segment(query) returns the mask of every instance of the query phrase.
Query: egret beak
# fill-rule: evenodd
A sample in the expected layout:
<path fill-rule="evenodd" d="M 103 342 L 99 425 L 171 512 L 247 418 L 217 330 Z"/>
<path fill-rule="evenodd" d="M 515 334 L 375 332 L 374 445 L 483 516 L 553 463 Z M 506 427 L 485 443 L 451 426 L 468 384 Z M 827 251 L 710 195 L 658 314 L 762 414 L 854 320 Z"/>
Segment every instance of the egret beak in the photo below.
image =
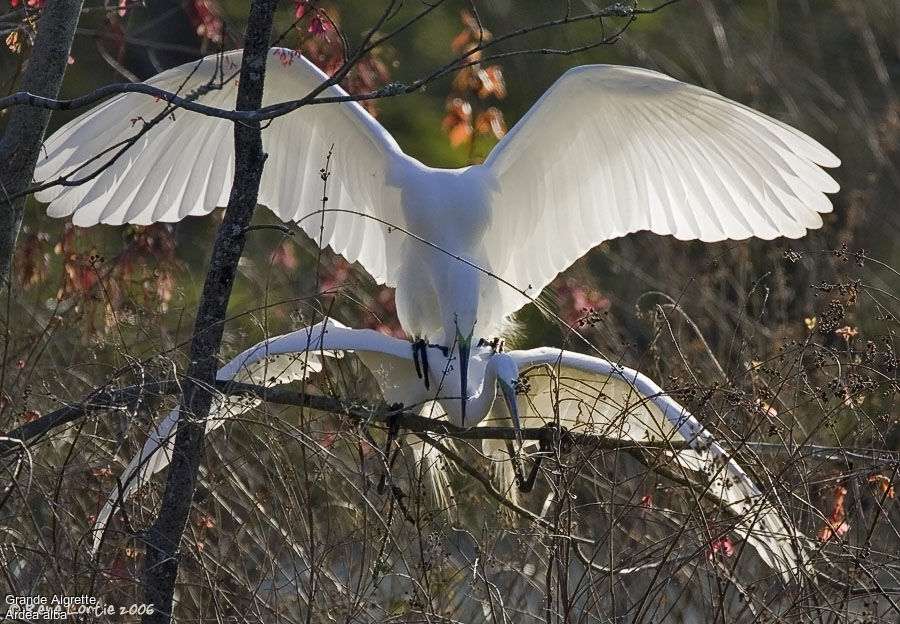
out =
<path fill-rule="evenodd" d="M 513 425 L 516 431 L 516 435 L 520 448 L 523 444 L 522 431 L 519 416 L 515 391 L 514 384 L 498 378 L 498 384 L 504 397 Z"/>
<path fill-rule="evenodd" d="M 464 428 L 466 424 L 466 408 L 468 397 L 468 387 L 467 383 L 468 375 L 469 360 L 471 348 L 471 333 L 468 338 L 463 338 L 457 331 L 457 338 L 459 354 L 460 379 L 461 405 L 461 424 Z"/>

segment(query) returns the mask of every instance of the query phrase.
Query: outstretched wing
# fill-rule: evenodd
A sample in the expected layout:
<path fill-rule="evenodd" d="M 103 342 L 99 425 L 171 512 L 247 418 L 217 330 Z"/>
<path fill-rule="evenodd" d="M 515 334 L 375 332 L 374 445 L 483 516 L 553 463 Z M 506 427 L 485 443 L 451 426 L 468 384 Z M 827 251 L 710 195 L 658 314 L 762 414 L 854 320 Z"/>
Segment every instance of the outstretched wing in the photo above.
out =
<path fill-rule="evenodd" d="M 45 155 L 39 161 L 34 175 L 38 182 L 53 181 L 64 175 L 68 181 L 86 180 L 75 186 L 55 186 L 36 194 L 39 200 L 51 203 L 47 213 L 57 218 L 71 215 L 76 225 L 173 222 L 190 215 L 202 215 L 227 203 L 234 173 L 233 123 L 229 121 L 171 107 L 165 102 L 144 94 L 128 93 L 113 98 L 64 126 L 45 142 Z M 388 226 L 369 217 L 403 227 L 399 191 L 386 184 L 393 167 L 409 160 L 386 130 L 355 102 L 309 105 L 271 121 L 263 129 L 264 150 L 268 153 L 258 200 L 286 221 L 296 221 L 313 239 L 331 247 L 351 262 L 359 261 L 377 282 L 393 285 L 396 268 L 389 260 L 398 256 L 387 252 Z M 218 108 L 234 109 L 242 51 L 232 51 L 168 70 L 147 81 L 151 85 L 186 97 L 204 91 L 195 101 Z M 275 48 L 268 52 L 264 106 L 302 98 L 328 78 L 321 71 L 293 51 Z M 124 146 L 159 115 L 161 119 L 119 155 Z M 338 86 L 325 90 L 322 96 L 347 96 Z M 326 192 L 320 172 L 328 164 L 330 175 Z M 322 214 L 322 197 L 329 197 Z"/>
<path fill-rule="evenodd" d="M 833 209 L 826 194 L 838 191 L 838 185 L 821 167 L 836 167 L 840 160 L 813 139 L 789 126 L 717 94 L 649 70 L 618 66 L 596 65 L 574 68 L 561 77 L 495 147 L 484 163 L 496 179 L 488 253 L 493 271 L 534 297 L 560 272 L 600 242 L 640 230 L 706 241 L 748 238 L 799 237 L 822 224 L 820 215 Z M 504 313 L 512 313 L 526 301 L 505 287 Z"/>
<path fill-rule="evenodd" d="M 243 352 L 217 372 L 217 380 L 224 381 L 231 380 L 271 387 L 306 378 L 310 373 L 322 370 L 322 357 L 341 357 L 340 350 L 322 350 L 323 338 L 332 328 L 339 332 L 347 330 L 333 320 L 322 323 L 265 341 Z M 129 463 L 117 481 L 121 484 L 112 491 L 98 514 L 93 528 L 94 533 L 93 552 L 98 549 L 109 518 L 118 504 L 170 463 L 174 444 L 175 430 L 180 414 L 178 407 L 167 415 L 148 438 L 141 450 Z M 254 397 L 230 395 L 214 397 L 207 422 L 207 433 L 219 428 L 230 418 L 254 408 L 260 401 Z"/>
<path fill-rule="evenodd" d="M 520 416 L 524 426 L 535 426 L 554 421 L 573 431 L 642 442 L 658 443 L 687 442 L 691 449 L 663 449 L 660 457 L 678 464 L 674 470 L 689 478 L 739 519 L 737 527 L 767 564 L 788 579 L 797 573 L 799 565 L 795 549 L 796 533 L 785 524 L 777 510 L 740 466 L 713 438 L 702 424 L 651 380 L 637 371 L 597 358 L 550 348 L 509 352 L 519 365 L 520 379 L 527 391 L 520 400 Z"/>

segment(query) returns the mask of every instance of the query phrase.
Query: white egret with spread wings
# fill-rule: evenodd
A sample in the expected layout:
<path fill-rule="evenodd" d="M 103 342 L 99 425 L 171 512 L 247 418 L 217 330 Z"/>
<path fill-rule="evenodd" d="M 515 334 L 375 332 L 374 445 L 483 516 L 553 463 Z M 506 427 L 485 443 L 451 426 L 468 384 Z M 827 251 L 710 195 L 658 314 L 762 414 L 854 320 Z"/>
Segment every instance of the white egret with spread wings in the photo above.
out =
<path fill-rule="evenodd" d="M 636 443 L 656 455 L 650 466 L 691 483 L 698 498 L 711 498 L 733 518 L 733 526 L 772 568 L 788 580 L 804 565 L 798 556 L 797 534 L 727 450 L 715 441 L 695 417 L 643 374 L 603 359 L 551 348 L 502 352 L 493 346 L 478 344 L 472 351 L 468 419 L 470 427 L 490 415 L 491 424 L 511 421 L 513 427 L 555 424 L 571 431 Z M 429 360 L 433 377 L 439 381 L 426 390 L 413 371 L 411 351 L 407 342 L 369 330 L 355 330 L 330 321 L 261 342 L 238 356 L 218 371 L 218 380 L 237 380 L 272 386 L 303 378 L 311 371 L 321 370 L 324 360 L 353 352 L 373 375 L 386 401 L 426 413 L 436 413 L 431 406 L 436 401 L 454 424 L 461 425 L 458 376 L 451 373 L 456 359 L 439 351 Z M 168 463 L 178 415 L 177 408 L 161 423 L 123 473 L 118 487 L 111 494 L 96 520 L 94 546 L 96 550 L 108 520 L 120 500 Z M 228 417 L 246 410 L 258 402 L 247 397 L 221 396 L 215 402 L 208 423 L 208 431 L 220 426 Z M 431 475 L 433 487 L 447 487 L 440 475 Z M 505 401 L 495 403 L 498 387 Z"/>
<path fill-rule="evenodd" d="M 267 155 L 258 201 L 352 262 L 358 261 L 376 281 L 395 288 L 399 322 L 411 337 L 424 338 L 459 353 L 460 387 L 465 388 L 472 340 L 497 334 L 506 318 L 539 294 L 555 276 L 600 242 L 641 230 L 707 241 L 748 238 L 799 237 L 822 224 L 820 214 L 832 210 L 827 194 L 839 189 L 823 168 L 840 164 L 831 152 L 798 130 L 720 95 L 647 69 L 606 65 L 576 66 L 561 77 L 478 165 L 456 169 L 434 169 L 405 154 L 390 134 L 356 102 L 309 105 L 272 120 L 262 132 Z M 47 140 L 34 177 L 41 182 L 63 181 L 36 194 L 54 217 L 72 216 L 75 225 L 169 222 L 207 213 L 227 202 L 234 170 L 232 122 L 172 107 L 156 97 L 131 93 L 116 96 L 66 125 Z M 162 72 L 147 83 L 214 107 L 233 109 L 241 51 L 232 51 Z M 263 103 L 267 105 L 303 98 L 328 78 L 292 50 L 273 49 L 269 54 Z M 325 209 L 320 173 L 332 152 Z M 345 96 L 335 85 L 323 91 L 321 96 Z"/>

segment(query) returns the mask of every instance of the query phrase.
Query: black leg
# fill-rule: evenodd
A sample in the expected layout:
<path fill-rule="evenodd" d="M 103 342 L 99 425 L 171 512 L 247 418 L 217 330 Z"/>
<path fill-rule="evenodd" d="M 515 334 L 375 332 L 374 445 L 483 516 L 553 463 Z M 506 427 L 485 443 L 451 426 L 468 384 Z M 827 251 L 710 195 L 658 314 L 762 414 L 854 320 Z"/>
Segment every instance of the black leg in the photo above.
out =
<path fill-rule="evenodd" d="M 422 338 L 415 340 L 412 344 L 412 350 L 414 365 L 418 379 L 423 379 L 426 390 L 430 389 L 430 383 L 429 379 L 427 353 L 428 344 Z"/>
<path fill-rule="evenodd" d="M 531 470 L 527 478 L 525 478 L 517 457 L 513 456 L 516 473 L 516 479 L 520 492 L 527 493 L 532 491 L 543 458 L 558 448 L 561 454 L 567 452 L 573 444 L 572 437 L 568 430 L 553 423 L 548 423 L 542 429 L 539 441 L 539 449 Z M 509 449 L 512 456 L 512 447 L 510 443 Z"/>
<path fill-rule="evenodd" d="M 406 494 L 400 487 L 393 484 L 389 476 L 397 459 L 402 451 L 398 445 L 392 451 L 392 447 L 399 433 L 399 420 L 393 416 L 388 416 L 388 431 L 384 454 L 384 464 L 381 477 L 376 490 L 379 494 L 383 494 L 389 487 L 392 497 L 406 521 L 416 523 L 405 503 Z M 402 404 L 393 404 L 391 408 L 392 413 L 399 414 L 403 408 Z"/>
<path fill-rule="evenodd" d="M 519 454 L 515 449 L 512 440 L 507 440 L 507 450 L 514 468 L 515 478 L 517 486 L 521 492 L 526 493 L 530 492 L 533 487 L 536 474 L 536 470 L 533 470 L 531 475 L 526 480 Z"/>
<path fill-rule="evenodd" d="M 428 343 L 426 347 L 439 349 L 445 358 L 450 356 L 450 349 L 449 347 L 436 344 Z"/>
<path fill-rule="evenodd" d="M 399 433 L 399 423 L 394 415 L 387 416 L 388 428 L 387 437 L 384 452 L 385 466 L 382 470 L 382 474 L 377 489 L 378 494 L 383 494 L 388 480 L 388 474 L 392 468 L 400 451 L 399 446 L 391 452 L 393 444 L 396 440 Z M 403 406 L 395 406 L 392 406 L 392 413 L 399 413 Z"/>

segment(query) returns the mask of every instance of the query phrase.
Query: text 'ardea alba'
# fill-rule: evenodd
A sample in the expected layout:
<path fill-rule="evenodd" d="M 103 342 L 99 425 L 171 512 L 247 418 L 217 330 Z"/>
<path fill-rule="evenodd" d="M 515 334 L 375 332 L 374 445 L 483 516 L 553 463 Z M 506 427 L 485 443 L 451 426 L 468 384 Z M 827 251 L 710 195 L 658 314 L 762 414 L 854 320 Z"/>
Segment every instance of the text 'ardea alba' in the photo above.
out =
<path fill-rule="evenodd" d="M 483 164 L 459 169 L 432 169 L 404 153 L 388 132 L 358 104 L 348 102 L 307 106 L 274 120 L 262 131 L 267 158 L 258 199 L 285 221 L 295 221 L 312 237 L 326 244 L 352 262 L 359 261 L 377 282 L 395 287 L 398 318 L 406 333 L 458 350 L 460 385 L 464 389 L 472 339 L 494 335 L 505 319 L 538 294 L 560 272 L 601 241 L 642 230 L 707 241 L 749 238 L 799 237 L 822 224 L 820 214 L 832 210 L 827 194 L 839 189 L 822 167 L 836 167 L 840 160 L 816 141 L 787 125 L 712 92 L 646 69 L 604 65 L 575 67 L 558 80 L 494 148 Z M 232 122 L 178 109 L 145 94 L 124 94 L 113 98 L 66 125 L 48 140 L 34 177 L 40 181 L 84 182 L 74 186 L 54 186 L 36 194 L 53 217 L 71 216 L 75 225 L 170 222 L 226 204 L 234 169 Z M 170 69 L 146 82 L 183 96 L 204 89 L 197 102 L 230 110 L 235 104 L 241 51 L 233 51 Z M 264 106 L 304 97 L 327 77 L 294 51 L 272 48 L 267 65 Z M 320 219 L 322 191 L 320 172 L 333 146 L 327 205 Z M 172 109 L 121 154 L 123 142 L 143 130 L 144 123 Z M 347 95 L 334 86 L 324 96 Z"/>
<path fill-rule="evenodd" d="M 492 424 L 509 417 L 515 425 L 538 426 L 553 422 L 577 432 L 605 436 L 627 441 L 663 444 L 658 461 L 691 481 L 698 492 L 713 499 L 736 517 L 735 527 L 768 565 L 788 579 L 801 567 L 795 549 L 796 535 L 741 467 L 686 410 L 643 374 L 602 359 L 551 348 L 500 352 L 489 346 L 476 346 L 472 354 L 469 417 L 476 423 L 490 415 Z M 261 342 L 242 353 L 218 371 L 217 379 L 246 381 L 272 386 L 300 379 L 322 366 L 322 357 L 340 356 L 353 351 L 374 376 L 386 401 L 427 412 L 430 401 L 439 402 L 454 424 L 459 424 L 459 388 L 454 386 L 458 376 L 449 374 L 453 359 L 439 354 L 428 359 L 435 379 L 444 380 L 427 391 L 415 375 L 408 343 L 370 330 L 354 330 L 329 321 Z M 178 413 L 177 408 L 161 423 L 123 473 L 121 495 L 125 496 L 167 464 Z M 221 425 L 228 416 L 247 410 L 257 402 L 243 397 L 220 397 L 214 404 L 208 423 L 208 431 Z M 118 487 L 110 495 L 95 524 L 95 550 L 111 513 L 121 499 Z M 677 449 L 664 445 L 686 441 L 691 448 Z M 505 402 L 495 404 L 498 386 Z M 435 486 L 444 483 L 439 476 L 430 478 Z"/>

